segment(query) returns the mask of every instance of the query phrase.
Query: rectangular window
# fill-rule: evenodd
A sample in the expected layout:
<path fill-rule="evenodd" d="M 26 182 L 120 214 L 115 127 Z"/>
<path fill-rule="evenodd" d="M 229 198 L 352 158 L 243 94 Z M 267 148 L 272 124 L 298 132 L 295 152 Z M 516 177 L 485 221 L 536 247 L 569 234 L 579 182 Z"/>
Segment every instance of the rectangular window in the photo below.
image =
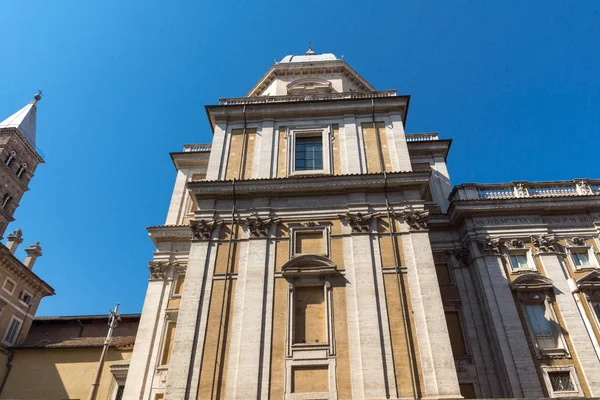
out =
<path fill-rule="evenodd" d="M 174 287 L 173 292 L 173 296 L 181 296 L 183 291 L 183 286 L 185 278 L 185 274 L 181 274 L 177 276 Z"/>
<path fill-rule="evenodd" d="M 452 281 L 448 264 L 444 263 L 445 264 L 435 264 L 436 274 L 437 274 L 438 282 L 441 285 L 448 285 L 452 284 Z"/>
<path fill-rule="evenodd" d="M 326 333 L 326 314 L 324 290 L 323 286 L 307 286 L 305 287 L 296 287 L 294 291 L 294 343 L 313 344 L 327 344 Z"/>
<path fill-rule="evenodd" d="M 536 336 L 552 336 L 552 333 L 549 322 L 545 315 L 545 309 L 544 305 L 540 304 L 530 304 L 525 306 L 528 320 L 533 331 Z"/>
<path fill-rule="evenodd" d="M 454 357 L 466 356 L 467 354 L 466 346 L 464 340 L 463 332 L 458 311 L 446 311 L 445 314 L 447 324 L 450 338 L 451 345 Z"/>
<path fill-rule="evenodd" d="M 4 337 L 3 342 L 5 344 L 9 346 L 12 346 L 15 342 L 21 326 L 22 322 L 22 321 L 17 318 L 13 316 L 10 322 Z"/>
<path fill-rule="evenodd" d="M 24 291 L 21 291 L 19 295 L 19 300 L 28 305 L 30 303 L 31 299 L 31 295 L 28 293 Z"/>
<path fill-rule="evenodd" d="M 600 322 L 600 301 L 596 301 L 591 303 L 592 309 L 594 312 L 598 321 Z"/>
<path fill-rule="evenodd" d="M 512 269 L 515 270 L 524 269 L 528 269 L 529 267 L 526 253 L 522 253 L 524 254 L 513 254 L 509 256 Z"/>
<path fill-rule="evenodd" d="M 162 355 L 161 360 L 161 365 L 165 366 L 169 365 L 170 361 L 173 344 L 174 334 L 175 334 L 176 322 L 168 322 L 167 325 L 164 339 Z"/>
<path fill-rule="evenodd" d="M 323 147 L 322 136 L 311 136 L 305 137 L 301 136 L 295 138 L 295 171 L 308 171 L 323 170 Z"/>
<path fill-rule="evenodd" d="M 589 266 L 590 265 L 590 261 L 589 256 L 587 251 L 581 251 L 577 252 L 571 252 L 571 257 L 574 265 L 577 267 Z"/>
<path fill-rule="evenodd" d="M 16 286 L 15 282 L 14 282 L 7 278 L 4 283 L 3 286 L 3 290 L 10 294 L 12 294 L 13 293 Z"/>
<path fill-rule="evenodd" d="M 294 254 L 325 254 L 324 238 L 323 231 L 306 231 L 304 232 L 300 231 L 295 233 L 295 250 Z"/>
<path fill-rule="evenodd" d="M 555 372 L 548 372 L 548 374 L 552 388 L 553 392 L 575 391 L 574 385 L 571 379 L 570 372 L 568 371 L 559 371 Z"/>

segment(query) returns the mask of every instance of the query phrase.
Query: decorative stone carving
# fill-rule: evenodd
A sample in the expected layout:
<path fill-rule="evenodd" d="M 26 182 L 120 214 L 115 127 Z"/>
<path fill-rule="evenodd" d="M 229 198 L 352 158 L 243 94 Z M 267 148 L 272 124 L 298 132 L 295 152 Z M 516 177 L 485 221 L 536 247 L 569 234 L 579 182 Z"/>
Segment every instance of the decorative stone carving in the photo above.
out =
<path fill-rule="evenodd" d="M 160 280 L 164 279 L 169 268 L 172 263 L 166 262 L 157 262 L 153 261 L 148 263 L 148 267 L 150 274 L 149 280 Z"/>
<path fill-rule="evenodd" d="M 569 247 L 586 247 L 587 245 L 586 239 L 581 237 L 574 237 L 570 238 L 567 238 L 566 241 Z"/>
<path fill-rule="evenodd" d="M 543 235 L 539 236 L 533 235 L 531 237 L 531 241 L 534 246 L 539 253 L 550 253 L 557 252 L 556 240 L 554 235 Z"/>
<path fill-rule="evenodd" d="M 510 239 L 505 241 L 504 242 L 504 246 L 509 249 L 522 249 L 525 247 L 524 242 L 523 240 L 519 239 Z"/>
<path fill-rule="evenodd" d="M 308 221 L 301 224 L 306 227 L 314 227 L 318 225 L 319 224 L 313 221 Z"/>
<path fill-rule="evenodd" d="M 462 266 L 468 267 L 471 263 L 471 259 L 469 250 L 465 247 L 459 249 L 455 249 L 452 253 L 456 258 L 458 262 Z"/>
<path fill-rule="evenodd" d="M 340 218 L 346 220 L 348 225 L 351 227 L 353 233 L 361 233 L 370 232 L 371 228 L 371 222 L 376 220 L 380 218 L 380 213 L 363 214 L 359 212 L 358 214 L 347 213 L 344 215 L 339 215 Z"/>
<path fill-rule="evenodd" d="M 576 182 L 576 190 L 577 194 L 582 195 L 593 195 L 593 192 L 591 188 L 586 180 L 581 180 Z"/>
<path fill-rule="evenodd" d="M 416 231 L 425 230 L 428 228 L 429 212 L 425 210 L 404 210 L 401 215 L 404 220 L 409 226 L 411 231 Z"/>
<path fill-rule="evenodd" d="M 215 227 L 221 223 L 217 221 L 207 221 L 202 219 L 200 220 L 190 220 L 190 227 L 192 234 L 192 238 L 195 240 L 209 240 Z"/>
<path fill-rule="evenodd" d="M 483 239 L 479 239 L 477 242 L 480 249 L 483 254 L 487 254 L 500 255 L 503 241 L 499 238 L 491 238 L 488 236 Z"/>
<path fill-rule="evenodd" d="M 248 217 L 242 222 L 247 228 L 251 237 L 259 238 L 257 237 L 265 238 L 269 236 L 269 232 L 272 224 L 277 222 L 279 220 L 269 218 L 267 219 L 263 219 L 259 217 Z"/>
<path fill-rule="evenodd" d="M 513 183 L 513 187 L 514 193 L 516 198 L 522 198 L 529 197 L 530 195 L 528 190 L 524 183 L 515 182 L 517 183 Z"/>

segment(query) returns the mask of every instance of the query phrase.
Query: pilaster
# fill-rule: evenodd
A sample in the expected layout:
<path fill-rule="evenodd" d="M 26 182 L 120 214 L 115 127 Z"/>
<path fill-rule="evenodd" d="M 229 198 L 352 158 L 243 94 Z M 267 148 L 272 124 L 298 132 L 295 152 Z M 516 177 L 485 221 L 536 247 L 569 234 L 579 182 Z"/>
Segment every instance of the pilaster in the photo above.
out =
<path fill-rule="evenodd" d="M 600 363 L 577 305 L 567 281 L 569 277 L 564 268 L 564 264 L 560 261 L 558 253 L 539 253 L 538 255 L 547 275 L 553 282 L 555 298 L 561 315 L 564 322 L 564 328 L 569 333 L 569 337 L 573 348 L 571 349 L 577 356 L 583 374 L 590 390 L 590 395 L 595 397 L 600 396 Z"/>
<path fill-rule="evenodd" d="M 344 137 L 340 142 L 342 149 L 342 173 L 347 174 L 362 173 L 365 168 L 361 155 L 361 151 L 362 143 L 360 143 L 358 131 L 355 118 L 353 115 L 344 115 L 344 128 L 340 135 Z"/>
<path fill-rule="evenodd" d="M 393 135 L 393 141 L 388 144 L 390 146 L 394 146 L 397 157 L 396 164 L 398 169 L 395 171 L 412 171 L 412 168 L 410 160 L 402 118 L 402 114 L 400 112 L 396 113 L 390 113 L 389 116 L 392 127 Z"/>
<path fill-rule="evenodd" d="M 227 375 L 226 398 L 233 399 L 268 398 L 268 387 L 262 387 L 265 377 L 269 372 L 270 359 L 263 359 L 264 347 L 270 347 L 270 341 L 266 341 L 266 331 L 272 328 L 265 323 L 266 315 L 272 315 L 272 303 L 267 302 L 265 296 L 272 298 L 273 294 L 273 287 L 272 282 L 266 287 L 269 266 L 272 261 L 267 257 L 271 255 L 273 246 L 268 239 L 257 232 L 247 241 L 242 243 L 241 248 L 234 304 L 234 309 Z"/>
<path fill-rule="evenodd" d="M 159 320 L 165 306 L 163 303 L 165 292 L 165 281 L 162 279 L 154 279 L 149 281 L 136 336 L 135 344 L 130 363 L 123 398 L 125 400 L 137 400 L 147 397 L 147 393 L 145 389 L 150 383 L 148 378 L 155 372 L 150 366 L 152 356 L 157 350 L 160 331 L 158 331 Z"/>
<path fill-rule="evenodd" d="M 257 136 L 254 153 L 253 177 L 254 179 L 267 178 L 271 178 L 271 174 L 273 163 L 273 156 L 274 142 L 276 138 L 274 132 L 274 119 L 265 119 L 262 124 L 262 128 Z"/>
<path fill-rule="evenodd" d="M 204 343 L 204 337 L 206 333 L 206 325 L 212 287 L 212 280 L 215 258 L 212 244 L 207 240 L 198 240 L 191 243 L 189 257 L 183 291 L 175 333 L 171 358 L 168 374 L 165 398 L 174 399 L 195 399 L 197 395 L 199 375 Z M 212 233 L 212 238 L 217 238 L 219 229 L 215 229 Z"/>
<path fill-rule="evenodd" d="M 412 307 L 414 311 L 414 315 L 425 388 L 427 398 L 461 398 L 455 366 L 440 292 L 428 233 L 426 230 L 413 230 L 408 234 L 402 235 L 402 248 L 404 249 Z M 418 229 L 417 224 L 412 224 Z"/>
<path fill-rule="evenodd" d="M 209 159 L 206 177 L 207 180 L 218 180 L 221 176 L 221 171 L 226 168 L 226 164 L 227 154 L 225 153 L 226 135 L 227 123 L 217 123 L 214 127 L 213 137 Z"/>
<path fill-rule="evenodd" d="M 366 399 L 394 398 L 398 395 L 393 374 L 394 367 L 391 358 L 392 351 L 390 342 L 387 312 L 381 267 L 376 265 L 373 244 L 369 234 L 360 233 L 344 238 L 344 264 L 346 269 L 347 289 L 348 330 L 349 334 L 353 398 Z"/>
<path fill-rule="evenodd" d="M 476 269 L 482 286 L 481 291 L 485 299 L 489 321 L 493 325 L 491 329 L 498 346 L 497 357 L 501 357 L 502 373 L 508 383 L 507 387 L 512 393 L 507 393 L 507 397 L 542 397 L 543 393 L 527 342 L 523 328 L 507 278 L 505 273 L 500 255 L 490 254 L 476 259 Z M 472 244 L 472 251 L 479 251 L 476 245 Z"/>
<path fill-rule="evenodd" d="M 188 173 L 188 169 L 184 170 L 178 170 L 174 188 L 166 220 L 165 225 L 171 225 L 178 224 L 181 219 L 184 195 L 186 194 L 186 184 Z"/>

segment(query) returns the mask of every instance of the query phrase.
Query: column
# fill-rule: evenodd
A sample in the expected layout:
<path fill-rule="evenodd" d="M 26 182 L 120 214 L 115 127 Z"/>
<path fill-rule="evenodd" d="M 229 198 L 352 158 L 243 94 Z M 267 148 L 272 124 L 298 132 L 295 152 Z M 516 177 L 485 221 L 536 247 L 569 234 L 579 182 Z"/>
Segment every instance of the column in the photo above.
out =
<path fill-rule="evenodd" d="M 165 398 L 170 399 L 196 399 L 201 364 L 208 311 L 212 288 L 212 277 L 214 270 L 215 255 L 213 249 L 214 245 L 207 241 L 193 241 L 191 244 L 183 291 L 175 333 L 171 358 L 168 374 Z M 213 240 L 217 237 L 219 229 L 215 229 L 212 235 Z"/>
<path fill-rule="evenodd" d="M 152 354 L 156 349 L 160 341 L 160 337 L 156 337 L 161 333 L 157 331 L 158 322 L 164 308 L 163 299 L 166 285 L 164 279 L 154 279 L 149 281 L 140 321 L 137 332 L 133 353 L 131 358 L 124 392 L 123 399 L 128 400 L 137 400 L 145 397 L 144 389 L 147 383 L 149 374 L 153 374 L 155 371 L 149 371 Z"/>
<path fill-rule="evenodd" d="M 508 383 L 507 388 L 512 393 L 507 393 L 507 397 L 542 397 L 543 394 L 528 345 L 523 328 L 503 266 L 500 255 L 488 254 L 487 256 L 476 258 L 476 272 L 478 276 L 483 298 L 483 305 L 488 318 L 492 335 L 496 342 L 496 356 L 501 362 L 500 367 L 503 368 L 500 372 Z M 471 251 L 475 254 L 480 254 L 476 244 L 471 243 Z"/>
<path fill-rule="evenodd" d="M 564 269 L 564 264 L 560 261 L 559 256 L 555 253 L 540 253 L 539 256 L 547 276 L 553 281 L 555 298 L 561 315 L 565 325 L 564 327 L 569 334 L 572 346 L 572 351 L 576 354 L 590 391 L 590 395 L 595 397 L 600 396 L 600 365 L 592 342 L 567 281 L 569 276 Z"/>
<path fill-rule="evenodd" d="M 440 292 L 428 232 L 426 231 L 411 231 L 410 234 L 402 234 L 402 247 L 405 254 L 406 266 L 408 270 L 408 280 L 415 323 L 425 387 L 426 397 L 441 398 L 461 398 L 455 366 Z"/>
<path fill-rule="evenodd" d="M 380 260 L 379 256 L 374 251 L 370 234 L 354 234 L 344 238 L 344 261 L 347 282 L 346 293 L 347 297 L 348 325 L 353 398 L 360 399 L 371 399 L 394 398 L 398 395 L 393 374 L 394 368 L 391 357 L 392 351 L 389 335 L 388 319 L 381 267 L 377 265 L 374 259 Z"/>

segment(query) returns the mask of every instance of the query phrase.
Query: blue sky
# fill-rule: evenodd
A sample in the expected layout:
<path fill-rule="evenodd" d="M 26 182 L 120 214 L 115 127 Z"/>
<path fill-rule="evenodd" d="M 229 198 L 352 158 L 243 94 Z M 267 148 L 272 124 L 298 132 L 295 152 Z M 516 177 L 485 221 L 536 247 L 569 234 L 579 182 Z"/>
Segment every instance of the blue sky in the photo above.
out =
<path fill-rule="evenodd" d="M 600 1 L 427 1 L 362 2 L 354 1 L 251 2 L 239 1 L 43 1 L 2 0 L 0 8 L 0 120 L 28 103 L 38 88 L 45 94 L 38 111 L 38 141 L 47 163 L 39 167 L 9 229 L 23 228 L 26 246 L 40 240 L 44 253 L 34 270 L 55 288 L 58 295 L 44 299 L 37 315 L 103 314 L 119 300 L 123 312 L 141 312 L 147 281 L 147 265 L 154 249 L 144 227 L 164 223 L 175 175 L 168 152 L 181 150 L 183 143 L 210 143 L 211 134 L 203 106 L 217 103 L 219 97 L 242 97 L 278 58 L 304 53 L 310 41 L 317 52 L 332 52 L 344 59 L 377 89 L 397 89 L 399 93 L 412 95 L 406 130 L 410 132 L 438 131 L 441 137 L 454 139 L 448 163 L 453 183 L 528 180 L 557 180 L 600 176 L 597 165 L 600 119 Z"/>

